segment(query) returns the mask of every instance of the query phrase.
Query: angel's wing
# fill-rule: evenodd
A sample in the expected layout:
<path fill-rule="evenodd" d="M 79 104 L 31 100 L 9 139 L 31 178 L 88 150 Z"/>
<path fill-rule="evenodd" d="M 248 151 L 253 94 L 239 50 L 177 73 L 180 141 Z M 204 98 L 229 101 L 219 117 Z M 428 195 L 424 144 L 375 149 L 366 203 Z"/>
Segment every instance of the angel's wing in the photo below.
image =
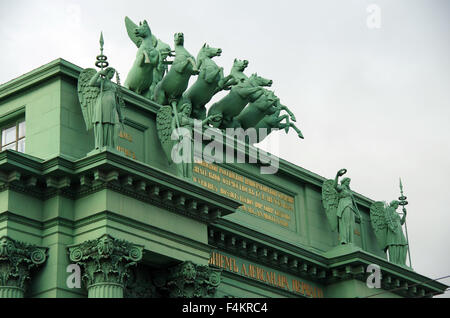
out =
<path fill-rule="evenodd" d="M 391 207 L 387 207 L 386 210 L 385 216 L 388 229 L 389 230 L 397 234 L 400 229 L 397 224 L 395 220 L 392 218 L 394 218 L 396 214 L 395 210 Z"/>
<path fill-rule="evenodd" d="M 137 36 L 136 35 L 134 31 L 138 26 L 130 19 L 126 16 L 125 19 L 125 24 L 127 32 L 130 38 L 136 45 L 139 48 L 142 42 L 142 38 L 141 38 Z"/>
<path fill-rule="evenodd" d="M 138 48 L 139 48 L 143 40 L 141 37 L 136 36 L 135 31 L 135 30 L 138 26 L 132 20 L 126 16 L 125 19 L 125 23 L 126 29 L 130 39 L 135 43 Z M 158 42 L 158 40 L 152 33 L 152 43 L 154 47 L 156 47 Z"/>
<path fill-rule="evenodd" d="M 332 231 L 336 231 L 337 227 L 337 209 L 339 201 L 339 197 L 337 192 L 334 186 L 334 180 L 325 180 L 322 186 L 322 202 L 329 222 L 331 227 Z"/>
<path fill-rule="evenodd" d="M 370 217 L 372 226 L 374 230 L 375 235 L 379 245 L 383 250 L 386 249 L 387 233 L 388 229 L 386 215 L 386 203 L 382 201 L 379 201 L 372 204 L 370 208 Z"/>
<path fill-rule="evenodd" d="M 95 69 L 87 68 L 82 71 L 79 76 L 78 81 L 78 86 L 77 88 L 78 92 L 78 96 L 81 107 L 82 112 L 85 122 L 87 131 L 91 129 L 93 125 L 92 124 L 93 111 L 95 104 L 97 98 L 100 92 L 99 88 L 94 86 L 90 86 L 89 83 L 93 76 L 97 73 Z"/>
<path fill-rule="evenodd" d="M 156 123 L 157 133 L 163 149 L 170 164 L 172 163 L 171 155 L 172 149 L 175 143 L 171 138 L 172 130 L 172 119 L 173 117 L 172 112 L 172 108 L 169 106 L 161 106 L 157 113 L 156 119 Z"/>

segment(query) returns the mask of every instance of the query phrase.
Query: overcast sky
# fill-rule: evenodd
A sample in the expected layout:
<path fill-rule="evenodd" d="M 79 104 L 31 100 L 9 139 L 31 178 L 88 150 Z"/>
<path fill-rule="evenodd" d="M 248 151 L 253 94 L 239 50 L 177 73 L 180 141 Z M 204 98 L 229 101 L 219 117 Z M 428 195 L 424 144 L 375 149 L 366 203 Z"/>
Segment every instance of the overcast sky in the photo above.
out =
<path fill-rule="evenodd" d="M 98 42 L 100 31 L 104 34 L 106 54 L 111 65 L 119 71 L 123 82 L 134 60 L 136 49 L 128 37 L 123 21 L 126 14 L 135 22 L 146 19 L 156 37 L 172 45 L 174 32 L 184 32 L 186 48 L 195 56 L 203 43 L 222 48 L 222 56 L 215 59 L 228 75 L 234 58 L 250 60 L 246 74 L 256 73 L 272 80 L 275 93 L 294 112 L 305 139 L 300 141 L 294 131 L 279 133 L 280 157 L 325 177 L 333 178 L 338 169 L 345 167 L 352 180 L 352 189 L 372 199 L 390 201 L 399 197 L 398 178 L 402 177 L 409 204 L 407 221 L 413 267 L 418 273 L 434 278 L 450 275 L 450 211 L 450 142 L 450 1 L 442 0 L 365 0 L 253 1 L 249 0 L 205 1 L 94 1 L 0 1 L 0 84 L 60 57 L 82 67 L 92 67 L 99 50 Z M 367 21 L 373 12 L 367 9 L 372 3 L 380 9 L 381 24 L 379 28 L 369 28 Z M 449 279 L 441 281 L 450 285 Z"/>

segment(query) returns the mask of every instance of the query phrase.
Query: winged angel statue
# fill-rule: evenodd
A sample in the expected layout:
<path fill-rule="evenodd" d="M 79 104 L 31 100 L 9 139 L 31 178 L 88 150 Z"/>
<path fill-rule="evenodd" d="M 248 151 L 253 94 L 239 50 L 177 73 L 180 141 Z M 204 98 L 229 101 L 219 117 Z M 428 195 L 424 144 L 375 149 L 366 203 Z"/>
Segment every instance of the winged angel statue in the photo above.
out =
<path fill-rule="evenodd" d="M 115 69 L 111 67 L 107 68 L 98 72 L 94 69 L 90 68 L 85 69 L 80 73 L 78 83 L 78 95 L 87 130 L 94 129 L 95 145 L 95 149 L 100 149 L 108 146 L 114 148 L 117 139 L 116 126 L 123 123 L 123 118 L 121 108 L 124 107 L 124 103 L 119 93 L 120 89 L 120 84 L 114 84 L 111 80 L 116 73 Z M 119 83 L 118 75 L 115 76 L 118 83 Z"/>
<path fill-rule="evenodd" d="M 357 218 L 361 219 L 360 213 L 357 207 L 350 189 L 350 178 L 345 178 L 341 180 L 341 184 L 338 183 L 338 178 L 346 173 L 347 169 L 342 169 L 338 171 L 334 180 L 327 180 L 323 183 L 322 190 L 322 200 L 325 211 L 332 230 L 334 231 L 338 230 L 340 244 L 351 244 L 354 240 L 354 233 L 355 213 Z"/>
<path fill-rule="evenodd" d="M 402 219 L 396 211 L 399 206 L 399 201 L 393 200 L 389 205 L 382 201 L 379 201 L 372 204 L 370 208 L 370 216 L 373 229 L 379 245 L 384 251 L 389 250 L 389 260 L 393 263 L 400 265 L 405 266 L 408 246 L 407 241 L 403 233 L 402 226 L 405 222 L 406 218 L 406 209 L 403 207 L 403 215 Z"/>
<path fill-rule="evenodd" d="M 170 164 L 175 163 L 177 170 L 177 175 L 181 177 L 188 178 L 192 178 L 192 167 L 194 155 L 194 152 L 192 148 L 192 131 L 195 123 L 195 119 L 191 118 L 192 107 L 190 103 L 184 103 L 178 112 L 176 107 L 172 107 L 167 105 L 160 107 L 157 113 L 156 122 L 157 133 L 164 152 Z M 203 127 L 208 121 L 215 117 L 215 115 L 208 117 L 202 121 L 198 121 L 199 127 Z"/>

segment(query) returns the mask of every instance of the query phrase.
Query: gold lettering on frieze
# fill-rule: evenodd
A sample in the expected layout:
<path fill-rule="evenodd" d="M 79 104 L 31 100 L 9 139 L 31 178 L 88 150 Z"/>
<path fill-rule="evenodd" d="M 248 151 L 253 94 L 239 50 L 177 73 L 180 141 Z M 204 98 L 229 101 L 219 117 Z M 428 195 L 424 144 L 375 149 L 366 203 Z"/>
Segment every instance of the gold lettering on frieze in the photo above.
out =
<path fill-rule="evenodd" d="M 116 146 L 116 149 L 121 152 L 122 152 L 128 157 L 133 158 L 131 159 L 136 159 L 136 157 L 135 152 L 132 151 L 128 149 L 121 146 Z"/>
<path fill-rule="evenodd" d="M 322 298 L 324 297 L 322 288 L 311 285 L 296 278 L 286 276 L 286 275 L 272 270 L 268 270 L 255 264 L 244 262 L 232 256 L 228 256 L 218 252 L 214 251 L 210 254 L 209 264 L 237 274 L 275 287 L 309 297 L 316 298 Z"/>
<path fill-rule="evenodd" d="M 123 139 L 125 139 L 130 142 L 133 142 L 133 139 L 131 135 L 123 131 L 120 131 L 119 133 L 119 137 Z"/>
<path fill-rule="evenodd" d="M 230 170 L 206 162 L 200 161 L 195 164 L 193 170 L 196 176 L 193 180 L 202 186 L 211 190 L 216 189 L 216 191 L 223 195 L 241 202 L 244 205 L 239 208 L 243 211 L 284 227 L 289 227 L 292 216 L 294 209 L 294 198 L 267 186 L 250 179 Z M 205 177 L 206 180 L 197 177 L 199 176 Z"/>

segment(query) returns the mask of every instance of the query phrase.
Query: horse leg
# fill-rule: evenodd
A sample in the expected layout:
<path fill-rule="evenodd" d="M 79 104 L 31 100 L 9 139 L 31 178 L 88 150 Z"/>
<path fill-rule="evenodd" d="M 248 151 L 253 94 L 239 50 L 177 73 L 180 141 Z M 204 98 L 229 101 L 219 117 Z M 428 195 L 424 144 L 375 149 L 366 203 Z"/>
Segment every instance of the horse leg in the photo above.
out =
<path fill-rule="evenodd" d="M 141 52 L 140 51 L 136 59 L 137 64 L 139 67 L 143 67 L 145 64 L 145 51 Z"/>
<path fill-rule="evenodd" d="M 218 83 L 218 87 L 216 89 L 215 93 L 216 93 L 222 90 L 228 90 L 231 88 L 230 86 L 235 84 L 234 79 L 231 75 L 229 75 L 225 77 L 223 77 L 223 72 L 222 70 L 221 78 Z"/>
<path fill-rule="evenodd" d="M 289 116 L 287 115 L 283 115 L 279 117 L 278 117 L 276 121 L 277 125 L 276 126 L 280 129 L 284 129 L 286 133 L 288 133 L 290 125 L 289 120 Z M 282 124 L 281 123 L 282 119 L 283 120 L 286 119 L 286 123 Z"/>
<path fill-rule="evenodd" d="M 217 74 L 218 76 L 220 71 L 219 69 L 215 69 L 211 67 L 208 67 L 204 68 L 204 79 L 208 84 L 212 84 L 215 78 L 216 80 L 217 76 Z"/>
<path fill-rule="evenodd" d="M 182 61 L 177 61 L 172 64 L 172 68 L 171 69 L 173 68 L 176 72 L 180 73 L 184 73 L 185 69 L 189 62 L 187 59 Z"/>
<path fill-rule="evenodd" d="M 289 115 L 292 121 L 296 122 L 296 120 L 295 116 L 290 110 L 287 106 L 280 104 L 280 109 L 282 109 L 286 111 Z"/>
<path fill-rule="evenodd" d="M 188 63 L 192 64 L 192 66 L 194 74 L 198 74 L 199 73 L 199 69 L 197 67 L 195 60 L 193 58 L 189 57 L 187 60 Z"/>
<path fill-rule="evenodd" d="M 155 89 L 153 99 L 155 102 L 161 105 L 165 105 L 167 103 L 167 99 L 164 91 L 161 84 L 164 82 L 160 82 L 156 85 Z"/>
<path fill-rule="evenodd" d="M 153 81 L 148 90 L 146 94 L 145 95 L 148 99 L 153 100 L 154 98 L 154 92 L 156 85 L 155 81 Z"/>
<path fill-rule="evenodd" d="M 301 131 L 292 123 L 289 123 L 289 126 L 293 128 L 297 133 L 299 138 L 304 139 L 304 136 L 303 136 Z"/>

